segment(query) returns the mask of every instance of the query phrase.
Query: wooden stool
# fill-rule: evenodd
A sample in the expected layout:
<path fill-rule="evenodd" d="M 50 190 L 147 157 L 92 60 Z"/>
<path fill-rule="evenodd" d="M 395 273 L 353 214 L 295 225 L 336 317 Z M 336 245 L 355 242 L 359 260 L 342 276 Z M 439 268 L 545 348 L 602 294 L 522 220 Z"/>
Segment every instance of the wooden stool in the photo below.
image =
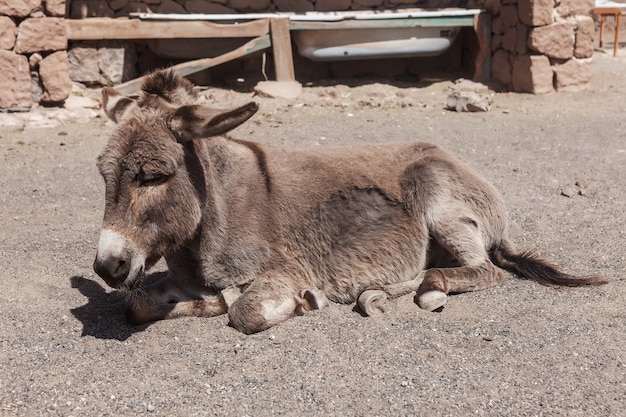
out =
<path fill-rule="evenodd" d="M 597 7 L 593 10 L 595 14 L 600 17 L 599 47 L 602 47 L 603 43 L 603 38 L 604 26 L 606 17 L 611 15 L 614 17 L 615 29 L 615 36 L 614 45 L 613 56 L 616 56 L 619 45 L 619 36 L 621 20 L 622 8 L 606 7 Z"/>

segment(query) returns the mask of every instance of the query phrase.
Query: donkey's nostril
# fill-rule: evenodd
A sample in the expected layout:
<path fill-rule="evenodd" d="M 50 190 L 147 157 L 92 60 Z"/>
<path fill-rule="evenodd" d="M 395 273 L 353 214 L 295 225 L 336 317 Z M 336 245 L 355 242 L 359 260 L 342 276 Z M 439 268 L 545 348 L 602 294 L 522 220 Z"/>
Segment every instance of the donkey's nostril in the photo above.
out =
<path fill-rule="evenodd" d="M 130 262 L 126 259 L 114 256 L 110 256 L 103 259 L 96 257 L 93 266 L 94 271 L 109 285 L 114 288 L 119 288 L 121 284 L 125 281 L 129 274 L 130 268 Z"/>

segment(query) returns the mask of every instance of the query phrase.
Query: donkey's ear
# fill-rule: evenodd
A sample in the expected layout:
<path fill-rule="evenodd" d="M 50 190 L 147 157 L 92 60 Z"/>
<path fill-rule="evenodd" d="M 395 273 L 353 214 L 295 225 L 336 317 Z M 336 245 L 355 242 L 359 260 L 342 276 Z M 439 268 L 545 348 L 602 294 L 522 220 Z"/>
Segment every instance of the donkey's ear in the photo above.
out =
<path fill-rule="evenodd" d="M 109 87 L 104 87 L 102 90 L 103 107 L 104 111 L 110 119 L 116 123 L 120 122 L 129 116 L 138 106 L 136 101 L 121 94 L 114 89 Z"/>
<path fill-rule="evenodd" d="M 179 140 L 189 140 L 197 138 L 203 138 L 215 136 L 223 134 L 235 128 L 247 120 L 258 111 L 258 104 L 251 102 L 235 109 L 225 111 L 213 109 L 200 105 L 188 105 L 178 108 L 168 119 L 168 126 Z"/>

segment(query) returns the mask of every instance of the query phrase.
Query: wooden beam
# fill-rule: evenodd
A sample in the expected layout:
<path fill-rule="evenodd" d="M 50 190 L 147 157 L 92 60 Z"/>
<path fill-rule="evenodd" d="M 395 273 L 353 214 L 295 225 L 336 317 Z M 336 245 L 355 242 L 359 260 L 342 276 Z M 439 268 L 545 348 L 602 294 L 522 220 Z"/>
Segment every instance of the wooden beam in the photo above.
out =
<path fill-rule="evenodd" d="M 479 49 L 475 61 L 475 69 L 473 79 L 478 81 L 487 82 L 491 80 L 491 15 L 487 13 L 482 13 L 474 16 L 474 28 L 479 44 Z"/>
<path fill-rule="evenodd" d="M 291 81 L 295 80 L 290 32 L 290 24 L 288 18 L 277 18 L 275 19 L 271 19 L 270 23 L 272 43 L 275 68 L 277 81 Z"/>
<path fill-rule="evenodd" d="M 265 35 L 254 39 L 234 50 L 219 56 L 211 58 L 206 58 L 190 61 L 172 66 L 170 69 L 183 76 L 189 75 L 256 52 L 261 51 L 270 47 L 271 43 L 269 35 Z M 128 95 L 137 92 L 140 88 L 143 78 L 141 77 L 115 86 L 115 89 L 121 93 Z"/>
<path fill-rule="evenodd" d="M 269 19 L 263 19 L 240 23 L 220 24 L 207 21 L 153 21 L 122 18 L 101 18 L 69 19 L 65 20 L 67 35 L 68 40 L 93 40 L 116 39 L 163 39 L 186 38 L 225 38 L 258 37 L 269 33 Z"/>

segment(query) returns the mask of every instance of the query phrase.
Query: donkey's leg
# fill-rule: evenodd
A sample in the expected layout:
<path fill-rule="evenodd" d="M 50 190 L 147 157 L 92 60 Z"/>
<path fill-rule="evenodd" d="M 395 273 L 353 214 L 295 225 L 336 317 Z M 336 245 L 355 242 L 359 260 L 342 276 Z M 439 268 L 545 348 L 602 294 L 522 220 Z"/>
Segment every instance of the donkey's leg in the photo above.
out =
<path fill-rule="evenodd" d="M 396 298 L 416 292 L 423 280 L 424 276 L 424 270 L 416 278 L 411 280 L 389 284 L 369 286 L 358 298 L 357 302 L 360 308 L 366 315 L 371 316 L 387 312 L 388 309 L 385 304 L 387 300 Z"/>
<path fill-rule="evenodd" d="M 329 305 L 327 298 L 321 290 L 313 288 L 301 288 L 288 277 L 283 278 L 275 276 L 265 276 L 256 279 L 230 306 L 228 311 L 231 324 L 240 331 L 247 334 L 263 331 L 292 317 L 305 314 L 306 311 L 321 309 Z"/>
<path fill-rule="evenodd" d="M 133 324 L 140 324 L 160 320 L 191 316 L 196 317 L 211 317 L 227 313 L 228 306 L 227 299 L 224 294 L 216 293 L 203 287 L 182 289 L 171 277 L 168 276 L 150 285 L 128 294 L 126 316 L 127 320 Z"/>
<path fill-rule="evenodd" d="M 419 287 L 415 298 L 418 305 L 425 310 L 433 311 L 443 306 L 447 300 L 447 294 L 474 291 L 480 290 L 499 285 L 503 282 L 503 271 L 496 267 L 490 260 L 476 222 L 467 217 L 458 217 L 439 223 L 434 233 L 439 244 L 453 256 L 460 266 L 447 268 L 432 268 L 425 271 L 423 280 Z"/>

